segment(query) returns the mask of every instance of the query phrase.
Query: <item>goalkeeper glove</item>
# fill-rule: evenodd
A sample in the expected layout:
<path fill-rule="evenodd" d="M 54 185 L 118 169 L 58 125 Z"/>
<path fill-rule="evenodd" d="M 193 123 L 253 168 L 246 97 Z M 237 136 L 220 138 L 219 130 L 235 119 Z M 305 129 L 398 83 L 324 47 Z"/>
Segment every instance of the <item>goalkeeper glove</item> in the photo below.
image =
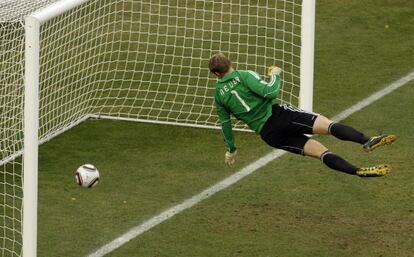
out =
<path fill-rule="evenodd" d="M 232 166 L 235 162 L 236 154 L 237 156 L 237 151 L 236 151 L 232 153 L 231 153 L 227 151 L 225 154 L 225 161 L 224 159 L 225 164 L 229 165 L 227 166 Z"/>
<path fill-rule="evenodd" d="M 280 75 L 280 74 L 282 71 L 282 69 L 276 66 L 272 65 L 273 66 L 268 67 L 267 72 L 268 72 L 268 76 L 276 75 Z"/>

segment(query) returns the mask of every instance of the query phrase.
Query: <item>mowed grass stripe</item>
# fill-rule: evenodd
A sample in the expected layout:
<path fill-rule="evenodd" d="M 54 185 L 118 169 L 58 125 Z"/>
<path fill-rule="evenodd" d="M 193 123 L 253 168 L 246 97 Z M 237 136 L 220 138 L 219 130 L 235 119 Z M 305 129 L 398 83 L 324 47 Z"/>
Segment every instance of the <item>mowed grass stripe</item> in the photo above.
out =
<path fill-rule="evenodd" d="M 165 211 L 157 215 L 137 226 L 131 229 L 122 235 L 87 256 L 90 257 L 101 257 L 115 250 L 136 237 L 187 209 L 208 198 L 220 191 L 229 187 L 245 177 L 251 174 L 257 170 L 283 155 L 286 152 L 279 150 L 274 150 L 252 163 L 243 168 L 234 174 L 208 188 L 200 193 Z M 405 85 L 409 82 L 414 79 L 414 70 L 405 76 L 395 81 L 361 101 L 355 104 L 349 108 L 334 116 L 332 119 L 336 121 L 340 121 L 359 111 L 380 99 L 399 88 Z"/>

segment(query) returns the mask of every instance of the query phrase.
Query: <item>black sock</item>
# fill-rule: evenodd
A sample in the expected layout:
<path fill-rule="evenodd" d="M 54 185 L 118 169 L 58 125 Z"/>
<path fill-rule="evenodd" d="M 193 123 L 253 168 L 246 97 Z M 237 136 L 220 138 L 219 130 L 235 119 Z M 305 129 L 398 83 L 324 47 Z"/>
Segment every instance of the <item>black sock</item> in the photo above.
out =
<path fill-rule="evenodd" d="M 339 139 L 343 140 L 356 142 L 362 144 L 366 143 L 369 139 L 370 138 L 353 128 L 349 126 L 333 122 L 335 123 L 331 123 L 328 129 L 329 133 Z"/>
<path fill-rule="evenodd" d="M 355 175 L 358 168 L 349 163 L 345 160 L 339 156 L 329 151 L 325 151 L 320 157 L 321 161 L 325 164 L 332 169 L 346 173 Z"/>

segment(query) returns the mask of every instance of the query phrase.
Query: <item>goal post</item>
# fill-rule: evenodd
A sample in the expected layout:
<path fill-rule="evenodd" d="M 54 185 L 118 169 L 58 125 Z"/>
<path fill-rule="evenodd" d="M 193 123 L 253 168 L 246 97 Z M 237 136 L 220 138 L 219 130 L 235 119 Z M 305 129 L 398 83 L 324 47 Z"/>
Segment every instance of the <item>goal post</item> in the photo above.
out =
<path fill-rule="evenodd" d="M 313 93 L 314 71 L 314 52 L 315 30 L 315 0 L 305 0 L 302 4 L 301 31 L 300 72 L 300 81 L 299 104 L 299 108 L 308 111 L 313 111 Z"/>
<path fill-rule="evenodd" d="M 206 0 L 145 0 L 141 1 L 123 0 L 53 0 L 19 1 L 5 0 L 0 6 L 0 116 L 0 125 L 3 135 L 0 139 L 0 217 L 0 238 L 3 242 L 1 252 L 5 257 L 36 256 L 37 243 L 38 146 L 88 119 L 111 119 L 194 127 L 220 129 L 214 106 L 214 90 L 215 78 L 208 70 L 208 57 L 217 52 L 223 52 L 231 58 L 236 68 L 253 70 L 264 75 L 268 66 L 277 65 L 282 68 L 282 87 L 278 102 L 290 104 L 308 111 L 312 111 L 315 11 L 315 0 L 285 0 L 263 1 L 235 0 L 224 1 Z M 234 130 L 249 131 L 243 123 L 234 121 Z"/>
<path fill-rule="evenodd" d="M 22 231 L 23 237 L 22 241 L 23 247 L 23 257 L 32 256 L 36 256 L 37 236 L 37 217 L 38 161 L 38 139 L 39 117 L 39 54 L 40 50 L 39 43 L 39 33 L 40 25 L 39 21 L 29 15 L 25 20 L 25 71 L 24 104 L 24 138 L 23 167 L 24 171 L 23 178 L 23 224 Z"/>
<path fill-rule="evenodd" d="M 23 157 L 23 167 L 24 171 L 23 182 L 23 204 L 22 251 L 22 257 L 33 257 L 37 256 L 37 236 L 38 172 L 39 120 L 39 102 L 40 98 L 39 91 L 40 67 L 40 28 L 43 23 L 87 1 L 85 0 L 66 0 L 54 3 L 43 9 L 24 18 L 25 24 L 25 45 L 24 100 L 24 139 L 23 144 L 24 148 Z"/>

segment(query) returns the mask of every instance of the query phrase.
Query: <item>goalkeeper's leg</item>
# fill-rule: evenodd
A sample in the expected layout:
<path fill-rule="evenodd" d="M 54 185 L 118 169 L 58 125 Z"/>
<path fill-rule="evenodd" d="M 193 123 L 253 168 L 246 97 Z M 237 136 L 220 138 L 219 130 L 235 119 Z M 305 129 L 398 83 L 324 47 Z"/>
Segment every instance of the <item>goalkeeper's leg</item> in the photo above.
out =
<path fill-rule="evenodd" d="M 339 156 L 331 152 L 323 145 L 319 142 L 310 138 L 304 145 L 304 155 L 320 159 L 322 162 L 330 168 L 338 171 L 353 175 L 357 175 L 363 177 L 369 177 L 382 176 L 387 174 L 391 171 L 391 167 L 388 165 L 380 165 L 366 168 L 362 168 L 355 166 Z"/>
<path fill-rule="evenodd" d="M 340 123 L 334 122 L 323 116 L 319 115 L 316 119 L 313 128 L 313 134 L 330 134 L 341 140 L 350 141 L 358 143 L 363 145 L 363 148 L 367 151 L 371 151 L 381 146 L 388 145 L 392 143 L 396 140 L 396 135 L 384 135 L 369 137 L 357 130 L 349 126 Z"/>
<path fill-rule="evenodd" d="M 349 174 L 361 176 L 380 176 L 384 175 L 390 171 L 389 165 L 385 165 L 366 168 L 361 168 L 353 165 L 337 155 L 331 152 L 323 145 L 321 143 L 302 134 L 294 135 L 284 134 L 277 130 L 275 131 L 266 131 L 269 133 L 264 133 L 261 135 L 263 140 L 270 146 L 288 151 L 293 153 L 312 157 L 320 159 L 327 166 L 332 169 Z"/>

